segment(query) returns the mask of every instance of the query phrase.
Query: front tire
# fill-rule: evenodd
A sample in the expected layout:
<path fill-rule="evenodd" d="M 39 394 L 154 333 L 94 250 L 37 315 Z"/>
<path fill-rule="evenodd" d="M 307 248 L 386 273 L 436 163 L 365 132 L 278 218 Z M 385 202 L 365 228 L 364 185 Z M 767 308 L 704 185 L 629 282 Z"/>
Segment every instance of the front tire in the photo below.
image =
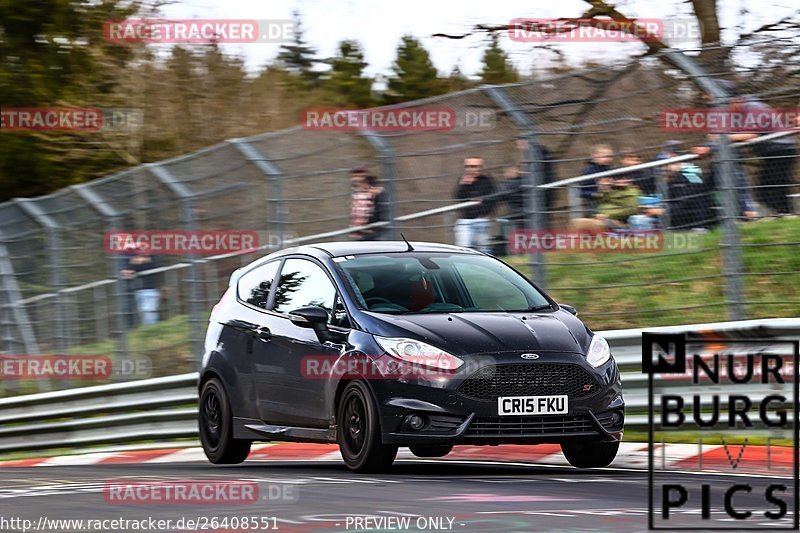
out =
<path fill-rule="evenodd" d="M 589 441 L 587 442 L 561 443 L 562 452 L 569 463 L 574 467 L 584 469 L 605 467 L 611 464 L 615 458 L 619 448 L 620 442 Z"/>
<path fill-rule="evenodd" d="M 215 464 L 237 464 L 243 462 L 247 457 L 250 451 L 251 441 L 233 438 L 233 429 L 232 414 L 229 401 L 222 384 L 217 378 L 211 378 L 201 388 L 198 417 L 198 423 L 201 443 L 205 454 L 210 461 Z"/>
<path fill-rule="evenodd" d="M 337 409 L 337 438 L 341 453 L 348 468 L 357 472 L 378 472 L 386 469 L 392 465 L 399 447 L 381 444 L 380 424 L 376 405 L 366 384 L 360 381 L 353 381 L 348 384 L 342 394 Z"/>

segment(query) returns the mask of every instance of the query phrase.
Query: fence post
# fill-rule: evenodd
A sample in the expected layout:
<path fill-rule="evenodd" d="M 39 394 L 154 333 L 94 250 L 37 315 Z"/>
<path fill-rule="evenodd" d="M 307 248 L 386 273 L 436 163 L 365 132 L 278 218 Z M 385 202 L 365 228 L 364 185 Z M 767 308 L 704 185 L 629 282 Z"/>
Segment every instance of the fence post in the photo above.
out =
<path fill-rule="evenodd" d="M 535 231 L 547 229 L 543 190 L 538 187 L 546 182 L 544 160 L 535 125 L 531 118 L 514 103 L 501 86 L 487 86 L 482 89 L 509 117 L 521 132 L 520 137 L 525 140 L 527 145 L 524 163 L 527 163 L 527 171 L 523 176 L 523 182 L 525 214 L 525 229 Z M 546 266 L 544 254 L 538 250 L 532 256 L 534 279 L 541 288 L 546 288 Z"/>
<path fill-rule="evenodd" d="M 736 321 L 745 319 L 744 305 L 744 292 L 742 282 L 743 268 L 741 254 L 739 229 L 736 223 L 739 213 L 738 193 L 735 176 L 735 160 L 728 135 L 720 134 L 719 147 L 715 158 L 719 166 L 720 181 L 723 203 L 722 246 L 725 283 L 725 302 L 727 307 L 729 320 Z M 693 60 L 677 50 L 666 50 L 666 57 L 688 75 L 703 91 L 712 96 L 716 108 L 725 108 L 729 102 L 729 94 L 701 67 Z"/>
<path fill-rule="evenodd" d="M 395 222 L 396 214 L 395 204 L 397 200 L 396 191 L 396 180 L 397 176 L 396 159 L 392 146 L 384 137 L 372 131 L 365 130 L 361 130 L 357 133 L 364 138 L 376 151 L 381 165 L 382 180 L 384 185 L 384 189 L 386 193 L 384 197 L 386 203 L 383 207 L 384 211 L 387 215 L 389 223 L 385 228 L 385 238 L 389 240 L 396 239 L 397 235 Z"/>
<path fill-rule="evenodd" d="M 202 359 L 204 347 L 204 334 L 200 293 L 198 285 L 201 281 L 198 269 L 198 259 L 192 254 L 184 257 L 189 264 L 190 277 L 187 281 L 188 288 L 190 332 L 190 346 L 198 369 Z M 145 164 L 149 171 L 178 197 L 181 207 L 181 219 L 184 229 L 188 231 L 194 231 L 196 227 L 194 218 L 193 193 L 166 168 L 156 163 Z"/>
<path fill-rule="evenodd" d="M 26 354 L 40 354 L 34 330 L 24 306 L 17 303 L 22 299 L 13 269 L 13 265 L 5 243 L 6 238 L 0 230 L 0 288 L 4 295 L 0 300 L 4 308 L 8 309 L 8 316 L 12 317 L 17 326 Z M 4 339 L 7 353 L 17 353 L 12 345 L 15 340 L 10 337 Z M 9 328 L 11 323 L 9 317 Z"/>
<path fill-rule="evenodd" d="M 246 159 L 254 164 L 269 180 L 269 196 L 266 201 L 270 207 L 269 212 L 270 217 L 267 221 L 267 230 L 278 235 L 281 243 L 285 240 L 285 223 L 283 215 L 283 206 L 282 181 L 284 174 L 281 169 L 268 158 L 262 151 L 251 144 L 247 138 L 239 138 L 226 141 L 236 148 Z"/>
<path fill-rule="evenodd" d="M 66 317 L 64 312 L 63 283 L 63 262 L 61 256 L 61 246 L 59 234 L 60 225 L 44 212 L 33 200 L 25 199 L 14 199 L 13 202 L 24 212 L 38 223 L 45 230 L 50 266 L 50 283 L 56 295 L 55 316 L 55 348 L 61 354 L 66 354 L 68 349 L 68 342 L 66 330 Z"/>
<path fill-rule="evenodd" d="M 128 355 L 125 300 L 128 296 L 125 285 L 126 280 L 121 277 L 120 272 L 127 266 L 125 257 L 121 254 L 113 254 L 109 265 L 110 277 L 115 279 L 113 291 L 116 307 L 113 333 L 117 340 L 115 351 L 118 360 Z M 94 209 L 105 219 L 109 232 L 122 230 L 119 222 L 121 214 L 86 184 L 70 186 L 86 203 Z"/>

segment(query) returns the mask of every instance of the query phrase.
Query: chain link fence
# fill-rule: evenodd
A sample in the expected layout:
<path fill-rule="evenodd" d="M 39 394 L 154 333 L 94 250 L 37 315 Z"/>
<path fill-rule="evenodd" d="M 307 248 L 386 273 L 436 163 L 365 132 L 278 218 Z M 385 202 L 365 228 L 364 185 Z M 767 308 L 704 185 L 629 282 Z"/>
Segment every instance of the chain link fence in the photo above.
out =
<path fill-rule="evenodd" d="M 148 377 L 195 370 L 200 355 L 208 316 L 234 270 L 282 243 L 348 238 L 351 206 L 350 169 L 362 164 L 381 179 L 389 200 L 387 237 L 454 243 L 454 227 L 465 215 L 453 193 L 465 158 L 480 157 L 498 192 L 482 203 L 489 222 L 492 251 L 525 272 L 561 302 L 575 306 L 591 328 L 606 329 L 797 315 L 800 305 L 800 237 L 797 130 L 772 135 L 769 128 L 748 137 L 705 131 L 671 131 L 664 123 L 664 110 L 724 107 L 736 102 L 760 102 L 778 110 L 800 108 L 800 56 L 796 42 L 772 41 L 749 42 L 729 52 L 737 70 L 723 69 L 703 51 L 666 51 L 626 62 L 513 85 L 486 86 L 400 106 L 407 109 L 444 108 L 453 110 L 457 127 L 435 131 L 314 131 L 301 127 L 230 141 L 174 159 L 148 164 L 39 198 L 14 200 L 0 205 L 0 353 L 16 355 L 55 354 L 103 355 L 115 358 L 138 357 L 148 361 Z M 262 237 L 262 250 L 208 257 L 164 255 L 145 272 L 130 279 L 121 275 L 131 257 L 107 253 L 103 243 L 106 231 L 230 230 L 257 231 Z M 662 231 L 662 246 L 644 251 L 519 249 L 513 235 L 529 236 L 541 231 L 623 235 L 633 231 Z M 143 324 L 134 298 L 143 287 L 158 288 L 157 323 Z M 53 383 L 5 384 L 9 392 L 47 389 Z M 766 60 L 776 49 L 784 55 L 783 61 Z"/>

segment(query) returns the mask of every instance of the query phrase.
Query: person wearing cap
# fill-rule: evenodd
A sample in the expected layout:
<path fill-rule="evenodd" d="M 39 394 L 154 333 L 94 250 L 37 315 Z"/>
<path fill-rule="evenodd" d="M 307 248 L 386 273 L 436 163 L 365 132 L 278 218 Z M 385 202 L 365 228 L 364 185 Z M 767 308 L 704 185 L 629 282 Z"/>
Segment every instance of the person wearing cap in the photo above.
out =
<path fill-rule="evenodd" d="M 369 174 L 368 169 L 363 166 L 357 166 L 351 170 L 351 212 L 350 223 L 352 227 L 362 226 L 388 220 L 386 205 L 387 200 L 385 192 L 377 177 Z M 380 240 L 385 234 L 385 227 L 363 228 L 352 232 L 349 237 L 356 240 Z"/>

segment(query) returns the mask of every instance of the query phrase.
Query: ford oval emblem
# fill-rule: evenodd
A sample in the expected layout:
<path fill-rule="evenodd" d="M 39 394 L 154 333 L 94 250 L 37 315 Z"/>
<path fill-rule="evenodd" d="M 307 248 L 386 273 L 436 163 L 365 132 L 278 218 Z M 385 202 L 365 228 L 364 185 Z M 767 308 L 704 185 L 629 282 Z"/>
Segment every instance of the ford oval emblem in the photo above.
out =
<path fill-rule="evenodd" d="M 532 353 L 525 353 L 520 355 L 521 358 L 529 360 L 534 360 L 539 358 L 540 357 L 538 354 Z"/>

